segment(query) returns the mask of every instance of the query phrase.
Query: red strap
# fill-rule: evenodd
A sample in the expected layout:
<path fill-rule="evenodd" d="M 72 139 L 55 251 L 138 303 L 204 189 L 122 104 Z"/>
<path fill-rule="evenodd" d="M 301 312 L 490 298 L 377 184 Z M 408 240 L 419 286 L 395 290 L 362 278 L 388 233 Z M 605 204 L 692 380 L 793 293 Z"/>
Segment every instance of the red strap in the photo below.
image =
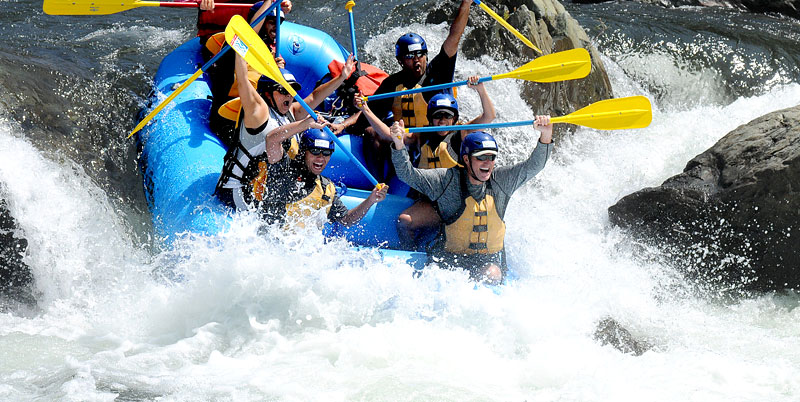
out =
<path fill-rule="evenodd" d="M 374 66 L 365 63 L 361 63 L 361 69 L 368 74 L 358 78 L 356 84 L 363 96 L 373 95 L 383 80 L 389 76 L 389 74 L 382 70 Z M 334 60 L 328 65 L 329 70 L 333 76 L 338 76 L 342 71 L 344 63 Z"/>

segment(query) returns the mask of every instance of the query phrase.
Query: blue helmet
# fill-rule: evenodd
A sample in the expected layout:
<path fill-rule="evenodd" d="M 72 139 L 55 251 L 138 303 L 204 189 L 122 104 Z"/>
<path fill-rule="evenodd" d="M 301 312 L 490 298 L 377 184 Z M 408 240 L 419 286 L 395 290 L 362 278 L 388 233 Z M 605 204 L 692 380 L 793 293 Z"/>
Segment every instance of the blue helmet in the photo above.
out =
<path fill-rule="evenodd" d="M 312 149 L 311 148 L 335 150 L 335 143 L 329 134 L 321 129 L 309 128 L 301 134 L 301 139 L 300 146 L 302 150 Z"/>
<path fill-rule="evenodd" d="M 445 93 L 441 93 L 433 96 L 428 103 L 427 110 L 428 121 L 432 120 L 434 114 L 438 111 L 449 111 L 455 120 L 458 120 L 459 113 L 457 100 L 452 95 Z"/>
<path fill-rule="evenodd" d="M 397 58 L 400 58 L 411 52 L 422 51 L 427 52 L 427 46 L 425 41 L 420 35 L 413 33 L 407 33 L 399 38 L 396 43 L 395 48 L 395 53 Z"/>
<path fill-rule="evenodd" d="M 472 156 L 472 155 L 479 156 L 485 154 L 490 154 L 497 155 L 498 151 L 498 147 L 496 142 L 492 135 L 482 131 L 477 131 L 469 134 L 463 139 L 460 150 L 460 158 L 465 155 Z"/>
<path fill-rule="evenodd" d="M 275 81 L 271 78 L 263 74 L 259 79 L 257 85 L 257 92 L 262 93 L 274 90 L 281 87 L 279 83 Z M 283 77 L 296 91 L 300 91 L 301 85 L 296 79 L 294 75 L 288 70 L 280 67 L 280 71 Z"/>

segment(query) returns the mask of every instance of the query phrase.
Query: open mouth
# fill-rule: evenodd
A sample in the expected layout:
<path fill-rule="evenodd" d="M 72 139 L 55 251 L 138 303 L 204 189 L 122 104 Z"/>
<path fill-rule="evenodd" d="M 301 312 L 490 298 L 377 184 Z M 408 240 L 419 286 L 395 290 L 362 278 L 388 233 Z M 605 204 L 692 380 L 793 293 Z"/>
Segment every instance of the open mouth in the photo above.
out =
<path fill-rule="evenodd" d="M 284 106 L 288 108 L 291 104 L 291 101 L 289 100 L 287 100 L 283 102 Z"/>
<path fill-rule="evenodd" d="M 488 173 L 490 169 L 487 167 L 483 168 L 478 169 L 482 172 L 487 173 Z"/>
<path fill-rule="evenodd" d="M 314 162 L 312 165 L 315 170 L 322 170 L 324 168 L 324 164 L 319 162 Z"/>

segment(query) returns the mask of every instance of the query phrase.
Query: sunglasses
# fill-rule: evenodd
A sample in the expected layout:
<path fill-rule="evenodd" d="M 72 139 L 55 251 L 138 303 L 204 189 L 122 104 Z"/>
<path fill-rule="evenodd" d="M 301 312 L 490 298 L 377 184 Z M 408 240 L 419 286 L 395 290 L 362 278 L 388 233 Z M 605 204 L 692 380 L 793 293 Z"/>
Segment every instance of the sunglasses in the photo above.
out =
<path fill-rule="evenodd" d="M 475 158 L 479 161 L 493 161 L 496 159 L 496 155 L 492 154 L 482 154 L 484 155 L 475 156 Z"/>
<path fill-rule="evenodd" d="M 316 156 L 321 155 L 326 157 L 332 155 L 333 151 L 333 150 L 329 149 L 311 148 L 308 150 L 311 154 Z"/>
<path fill-rule="evenodd" d="M 455 117 L 451 114 L 449 114 L 445 112 L 440 112 L 438 113 L 434 113 L 432 116 L 433 119 L 439 119 L 437 120 L 446 119 L 452 119 Z"/>
<path fill-rule="evenodd" d="M 280 94 L 286 96 L 290 95 L 290 94 L 285 88 L 281 87 L 274 90 Z"/>
<path fill-rule="evenodd" d="M 410 60 L 415 58 L 419 58 L 423 57 L 427 55 L 427 51 L 419 50 L 421 51 L 416 51 L 408 53 L 403 56 L 404 59 Z"/>

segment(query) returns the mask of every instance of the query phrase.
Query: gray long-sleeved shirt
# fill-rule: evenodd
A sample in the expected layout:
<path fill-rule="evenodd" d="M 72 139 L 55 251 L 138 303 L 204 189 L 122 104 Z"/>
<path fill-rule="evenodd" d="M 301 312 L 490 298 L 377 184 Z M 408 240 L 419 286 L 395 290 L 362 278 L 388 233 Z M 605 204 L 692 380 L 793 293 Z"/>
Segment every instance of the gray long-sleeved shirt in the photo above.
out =
<path fill-rule="evenodd" d="M 462 197 L 460 174 L 461 168 L 420 169 L 412 167 L 407 149 L 397 150 L 392 147 L 392 161 L 399 178 L 417 191 L 424 194 L 436 203 L 443 221 L 447 222 L 456 219 L 461 211 Z M 543 169 L 554 145 L 539 142 L 527 160 L 511 166 L 498 167 L 493 172 L 489 180 L 497 211 L 502 220 L 511 196 L 517 189 Z M 477 202 L 485 197 L 487 190 L 487 184 L 471 185 L 467 179 L 466 183 L 468 192 Z"/>

